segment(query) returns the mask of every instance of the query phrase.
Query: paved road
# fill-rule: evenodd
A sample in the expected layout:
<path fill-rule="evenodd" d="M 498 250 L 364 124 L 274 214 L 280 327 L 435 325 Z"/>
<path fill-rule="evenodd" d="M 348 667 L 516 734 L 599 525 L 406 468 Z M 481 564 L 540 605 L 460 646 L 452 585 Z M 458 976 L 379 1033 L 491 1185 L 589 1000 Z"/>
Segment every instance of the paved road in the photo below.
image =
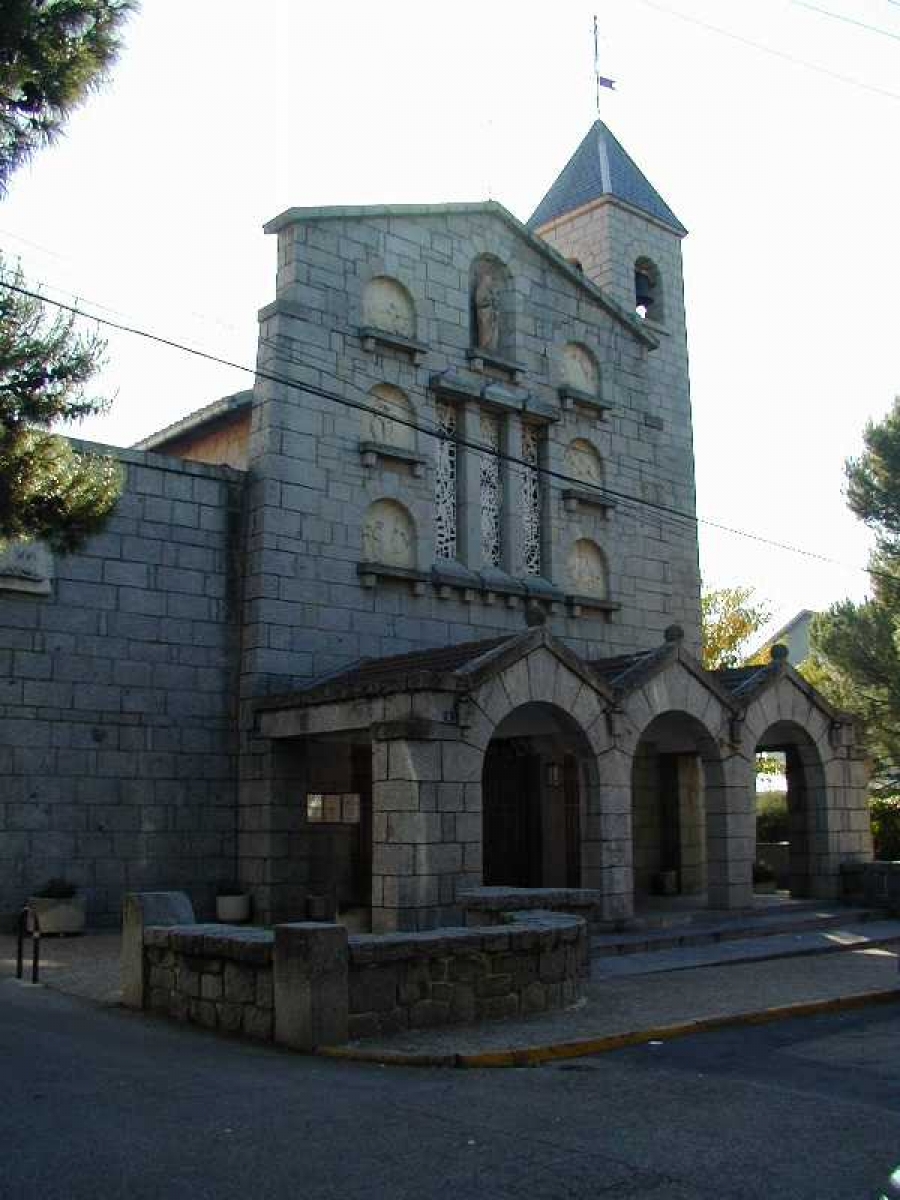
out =
<path fill-rule="evenodd" d="M 392 1069 L 311 1059 L 234 1041 L 2 980 L 0 987 L 0 1196 L 5 1200 L 303 1200 L 368 1198 L 572 1200 L 601 1197 L 630 1200 L 877 1200 L 900 1158 L 900 1013 L 893 1007 L 709 1035 L 541 1068 L 495 1071 Z"/>

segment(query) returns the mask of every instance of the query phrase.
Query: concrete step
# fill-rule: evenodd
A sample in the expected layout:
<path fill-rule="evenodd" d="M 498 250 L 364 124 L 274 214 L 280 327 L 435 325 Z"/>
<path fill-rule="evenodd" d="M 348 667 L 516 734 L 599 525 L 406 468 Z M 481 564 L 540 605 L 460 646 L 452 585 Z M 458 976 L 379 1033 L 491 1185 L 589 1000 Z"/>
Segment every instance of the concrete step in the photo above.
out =
<path fill-rule="evenodd" d="M 722 940 L 716 943 L 696 943 L 673 948 L 606 956 L 592 957 L 591 978 L 594 983 L 635 976 L 775 959 L 792 958 L 844 951 L 873 950 L 900 942 L 900 920 L 869 919 L 869 913 L 863 921 L 847 921 L 817 928 L 771 931 L 761 936 L 749 936 L 739 939 Z"/>
<path fill-rule="evenodd" d="M 863 923 L 877 918 L 881 914 L 871 909 L 805 904 L 762 915 L 750 911 L 734 914 L 694 913 L 691 919 L 661 928 L 647 928 L 625 932 L 594 935 L 591 940 L 592 958 L 660 952 L 680 948 L 719 944 L 727 942 L 764 938 L 813 930 L 824 930 Z"/>

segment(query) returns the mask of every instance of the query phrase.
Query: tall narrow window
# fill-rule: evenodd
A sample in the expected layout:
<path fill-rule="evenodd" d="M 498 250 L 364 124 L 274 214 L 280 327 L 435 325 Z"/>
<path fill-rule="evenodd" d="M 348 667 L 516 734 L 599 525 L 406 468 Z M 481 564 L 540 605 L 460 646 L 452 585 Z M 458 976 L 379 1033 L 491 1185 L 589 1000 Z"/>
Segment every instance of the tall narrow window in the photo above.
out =
<path fill-rule="evenodd" d="M 480 455 L 480 490 L 482 545 L 482 558 L 484 562 L 496 566 L 501 564 L 501 517 L 502 501 L 500 467 L 500 420 L 482 411 L 480 418 L 480 441 L 483 448 Z"/>
<path fill-rule="evenodd" d="M 457 431 L 457 416 L 453 405 L 439 402 L 436 407 L 438 426 L 444 437 L 438 439 L 435 486 L 436 558 L 455 559 L 457 551 L 457 447 L 454 438 Z"/>
<path fill-rule="evenodd" d="M 526 574 L 537 575 L 541 574 L 541 495 L 539 467 L 539 429 L 534 426 L 523 424 L 521 458 L 526 465 L 523 469 L 522 508 L 524 527 L 524 561 Z"/>

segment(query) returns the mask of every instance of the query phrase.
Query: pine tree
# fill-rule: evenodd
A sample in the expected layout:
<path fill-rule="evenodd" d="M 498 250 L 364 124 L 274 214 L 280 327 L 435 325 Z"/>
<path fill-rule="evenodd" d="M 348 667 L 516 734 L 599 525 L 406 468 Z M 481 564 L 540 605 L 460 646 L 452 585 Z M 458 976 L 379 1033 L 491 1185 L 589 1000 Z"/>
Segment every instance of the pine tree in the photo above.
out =
<path fill-rule="evenodd" d="M 53 425 L 104 411 L 108 403 L 89 394 L 85 387 L 101 365 L 105 345 L 99 338 L 79 335 L 72 316 L 48 316 L 41 301 L 29 292 L 20 271 L 11 269 L 0 260 L 0 543 L 15 538 L 41 538 L 59 552 L 71 551 L 101 527 L 115 505 L 121 486 L 119 467 L 112 460 L 79 452 L 65 439 L 50 432 Z M 118 51 L 121 26 L 135 6 L 133 0 L 0 0 L 0 195 L 6 192 L 11 174 L 40 146 L 58 136 L 69 113 L 100 83 Z"/>
<path fill-rule="evenodd" d="M 873 759 L 875 776 L 885 781 L 900 774 L 900 397 L 883 421 L 866 426 L 863 455 L 846 463 L 848 507 L 876 534 L 876 546 L 870 561 L 872 596 L 858 605 L 846 599 L 815 619 L 812 629 L 813 659 L 804 673 L 832 702 L 855 713 L 862 723 Z"/>
<path fill-rule="evenodd" d="M 6 190 L 11 173 L 26 161 L 37 148 L 58 136 L 68 115 L 100 84 L 120 49 L 119 33 L 126 18 L 135 6 L 133 0 L 0 0 L 0 194 Z"/>
<path fill-rule="evenodd" d="M 40 537 L 59 552 L 71 551 L 102 526 L 115 505 L 120 489 L 120 471 L 114 460 L 77 452 L 67 440 L 50 432 L 52 425 L 104 411 L 109 403 L 86 393 L 86 386 L 101 364 L 104 342 L 77 334 L 72 315 L 49 319 L 40 300 L 13 289 L 25 287 L 21 272 L 8 273 L 0 260 L 0 539 Z"/>

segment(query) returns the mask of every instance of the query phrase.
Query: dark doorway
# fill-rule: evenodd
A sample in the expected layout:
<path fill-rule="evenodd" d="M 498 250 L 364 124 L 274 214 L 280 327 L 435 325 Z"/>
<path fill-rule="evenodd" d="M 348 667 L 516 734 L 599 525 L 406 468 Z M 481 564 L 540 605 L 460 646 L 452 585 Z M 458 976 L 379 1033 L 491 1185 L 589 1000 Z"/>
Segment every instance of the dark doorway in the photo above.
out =
<path fill-rule="evenodd" d="M 542 881 L 542 854 L 540 798 L 540 757 L 529 750 L 528 743 L 517 739 L 492 741 L 486 753 L 483 777 L 484 846 L 483 863 L 484 884 L 490 886 L 539 887 Z"/>

